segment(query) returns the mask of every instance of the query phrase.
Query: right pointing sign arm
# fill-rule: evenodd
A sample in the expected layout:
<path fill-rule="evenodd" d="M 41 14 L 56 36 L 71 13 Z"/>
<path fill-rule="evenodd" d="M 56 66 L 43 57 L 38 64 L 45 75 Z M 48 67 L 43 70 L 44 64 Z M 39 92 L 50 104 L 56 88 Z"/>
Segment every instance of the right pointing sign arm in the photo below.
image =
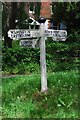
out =
<path fill-rule="evenodd" d="M 65 41 L 67 37 L 67 31 L 65 30 L 56 30 L 50 29 L 46 29 L 45 32 L 45 36 L 48 37 L 52 37 L 54 41 Z"/>

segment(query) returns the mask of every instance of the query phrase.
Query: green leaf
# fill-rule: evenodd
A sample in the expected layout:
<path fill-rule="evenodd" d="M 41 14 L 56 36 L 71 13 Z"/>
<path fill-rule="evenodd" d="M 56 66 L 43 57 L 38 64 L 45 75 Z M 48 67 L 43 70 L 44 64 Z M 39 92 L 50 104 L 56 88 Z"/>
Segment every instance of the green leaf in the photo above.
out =
<path fill-rule="evenodd" d="M 64 106 L 66 106 L 66 105 L 63 100 L 62 101 L 59 97 L 58 101 Z"/>

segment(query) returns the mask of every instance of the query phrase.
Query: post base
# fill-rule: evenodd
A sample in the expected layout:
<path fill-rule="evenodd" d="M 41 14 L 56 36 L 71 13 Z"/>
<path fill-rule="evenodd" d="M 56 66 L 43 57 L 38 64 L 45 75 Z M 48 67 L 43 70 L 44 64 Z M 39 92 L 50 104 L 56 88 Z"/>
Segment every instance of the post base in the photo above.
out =
<path fill-rule="evenodd" d="M 47 93 L 48 89 L 48 88 L 44 89 L 41 89 L 42 94 L 43 93 Z"/>

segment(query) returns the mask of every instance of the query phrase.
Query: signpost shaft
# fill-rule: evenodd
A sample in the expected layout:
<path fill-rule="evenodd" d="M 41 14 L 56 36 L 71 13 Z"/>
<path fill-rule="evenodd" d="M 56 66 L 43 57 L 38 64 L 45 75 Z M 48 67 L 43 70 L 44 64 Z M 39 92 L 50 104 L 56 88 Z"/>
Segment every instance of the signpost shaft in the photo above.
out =
<path fill-rule="evenodd" d="M 48 88 L 47 87 L 47 80 L 46 67 L 46 56 L 45 43 L 45 33 L 44 35 L 45 31 L 45 28 L 43 23 L 41 23 L 40 30 L 41 34 L 40 45 L 40 57 L 41 71 L 41 92 L 46 92 Z"/>

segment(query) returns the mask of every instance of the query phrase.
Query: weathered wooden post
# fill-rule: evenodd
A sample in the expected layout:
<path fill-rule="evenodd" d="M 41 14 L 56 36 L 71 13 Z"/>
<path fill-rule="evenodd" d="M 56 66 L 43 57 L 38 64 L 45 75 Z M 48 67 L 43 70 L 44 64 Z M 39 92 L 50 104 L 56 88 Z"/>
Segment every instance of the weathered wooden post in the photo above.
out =
<path fill-rule="evenodd" d="M 48 88 L 47 85 L 47 80 L 46 67 L 46 56 L 45 43 L 45 25 L 44 24 L 46 20 L 45 18 L 41 17 L 39 20 L 40 25 L 41 23 L 40 28 L 40 33 L 41 37 L 40 42 L 40 58 L 41 72 L 41 92 L 46 92 Z"/>

